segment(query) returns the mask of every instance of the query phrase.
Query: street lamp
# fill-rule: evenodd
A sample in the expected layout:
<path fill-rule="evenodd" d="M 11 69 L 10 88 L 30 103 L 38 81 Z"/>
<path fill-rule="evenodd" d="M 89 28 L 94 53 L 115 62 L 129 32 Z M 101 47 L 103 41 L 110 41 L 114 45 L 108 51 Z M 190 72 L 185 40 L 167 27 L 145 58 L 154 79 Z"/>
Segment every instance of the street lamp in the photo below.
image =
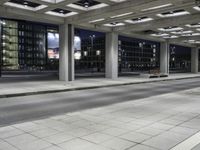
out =
<path fill-rule="evenodd" d="M 91 40 L 91 45 L 93 51 L 93 48 L 94 38 L 97 36 L 93 35 L 91 35 L 89 36 Z"/>

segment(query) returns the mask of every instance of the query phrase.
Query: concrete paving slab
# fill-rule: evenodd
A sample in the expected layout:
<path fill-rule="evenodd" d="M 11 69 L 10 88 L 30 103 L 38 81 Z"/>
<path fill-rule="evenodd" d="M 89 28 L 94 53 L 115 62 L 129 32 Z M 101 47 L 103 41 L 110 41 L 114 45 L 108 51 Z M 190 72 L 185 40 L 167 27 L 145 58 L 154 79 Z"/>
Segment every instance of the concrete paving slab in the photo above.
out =
<path fill-rule="evenodd" d="M 45 118 L 33 121 L 27 121 L 2 127 L 0 127 L 0 150 L 31 150 L 35 149 L 42 150 L 124 150 L 171 150 L 169 149 L 178 150 L 179 146 L 183 150 L 198 150 L 200 142 L 199 137 L 200 128 L 198 128 L 200 115 L 200 95 L 191 96 L 190 92 L 195 92 L 200 90 L 200 88 L 196 88 L 183 91 L 180 91 L 166 94 L 162 94 L 137 100 L 137 101 L 132 100 L 109 105 L 84 110 L 80 110 L 75 112 L 65 113 L 55 116 L 45 117 Z M 136 116 L 141 116 L 142 118 L 136 118 Z M 1 104 L 6 106 L 6 102 Z"/>

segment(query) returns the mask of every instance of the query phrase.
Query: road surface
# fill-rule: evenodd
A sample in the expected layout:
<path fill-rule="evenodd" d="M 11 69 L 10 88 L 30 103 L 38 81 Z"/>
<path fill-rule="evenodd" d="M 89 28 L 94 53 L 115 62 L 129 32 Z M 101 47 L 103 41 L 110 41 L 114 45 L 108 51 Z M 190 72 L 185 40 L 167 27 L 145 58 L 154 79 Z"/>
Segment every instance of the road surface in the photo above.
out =
<path fill-rule="evenodd" d="M 53 116 L 69 112 L 72 112 L 90 108 L 98 107 L 112 104 L 127 101 L 133 100 L 137 100 L 148 97 L 153 96 L 174 92 L 200 87 L 200 78 L 189 79 L 168 81 L 149 83 L 141 84 L 137 84 L 122 86 L 103 88 L 84 90 L 67 92 L 47 94 L 27 96 L 22 97 L 4 98 L 0 98 L 0 126 L 4 126 L 21 122 L 29 121 L 42 118 L 46 118 L 50 116 Z"/>

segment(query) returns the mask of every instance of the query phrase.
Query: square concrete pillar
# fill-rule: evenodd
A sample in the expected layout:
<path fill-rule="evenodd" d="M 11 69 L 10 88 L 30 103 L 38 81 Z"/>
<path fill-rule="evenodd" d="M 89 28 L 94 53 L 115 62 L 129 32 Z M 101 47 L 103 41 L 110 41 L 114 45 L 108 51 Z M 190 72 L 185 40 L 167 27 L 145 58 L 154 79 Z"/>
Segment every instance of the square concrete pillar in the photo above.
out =
<path fill-rule="evenodd" d="M 195 47 L 196 48 L 192 48 L 191 53 L 191 72 L 194 73 L 198 73 L 199 58 L 199 49 Z"/>
<path fill-rule="evenodd" d="M 170 54 L 169 49 L 169 43 L 167 42 L 161 42 L 160 49 L 160 73 L 163 74 L 169 75 L 169 59 L 170 55 L 169 52 Z"/>
<path fill-rule="evenodd" d="M 1 36 L 2 34 L 2 25 L 0 22 L 0 78 L 2 76 L 2 72 L 3 62 L 3 57 L 2 59 L 3 55 L 2 56 L 3 53 L 2 40 Z"/>
<path fill-rule="evenodd" d="M 73 81 L 74 79 L 74 27 L 70 24 L 65 23 L 59 26 L 59 40 L 60 38 L 59 45 L 59 80 L 67 82 L 69 81 Z"/>
<path fill-rule="evenodd" d="M 114 79 L 118 78 L 118 34 L 113 32 L 109 33 L 107 33 L 106 36 L 106 78 Z"/>

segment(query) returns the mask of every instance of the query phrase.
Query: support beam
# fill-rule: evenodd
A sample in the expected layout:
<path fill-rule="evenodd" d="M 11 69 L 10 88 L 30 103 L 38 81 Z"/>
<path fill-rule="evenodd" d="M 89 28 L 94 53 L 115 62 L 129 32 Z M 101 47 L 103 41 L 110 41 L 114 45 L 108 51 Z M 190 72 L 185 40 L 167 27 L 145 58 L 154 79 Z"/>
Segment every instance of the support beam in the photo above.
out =
<path fill-rule="evenodd" d="M 169 43 L 167 42 L 162 42 L 160 48 L 160 72 L 161 74 L 165 74 L 168 75 L 169 73 Z"/>
<path fill-rule="evenodd" d="M 60 44 L 59 42 L 60 47 L 60 51 L 59 66 L 59 80 L 67 82 L 69 81 L 73 81 L 74 79 L 74 44 L 74 27 L 70 24 L 65 23 L 59 26 L 60 38 Z"/>
<path fill-rule="evenodd" d="M 191 53 L 191 72 L 194 73 L 198 73 L 199 58 L 199 50 L 196 46 L 195 48 L 192 48 Z"/>
<path fill-rule="evenodd" d="M 106 34 L 106 78 L 109 78 L 114 79 L 118 78 L 118 34 L 113 32 L 111 32 Z"/>

